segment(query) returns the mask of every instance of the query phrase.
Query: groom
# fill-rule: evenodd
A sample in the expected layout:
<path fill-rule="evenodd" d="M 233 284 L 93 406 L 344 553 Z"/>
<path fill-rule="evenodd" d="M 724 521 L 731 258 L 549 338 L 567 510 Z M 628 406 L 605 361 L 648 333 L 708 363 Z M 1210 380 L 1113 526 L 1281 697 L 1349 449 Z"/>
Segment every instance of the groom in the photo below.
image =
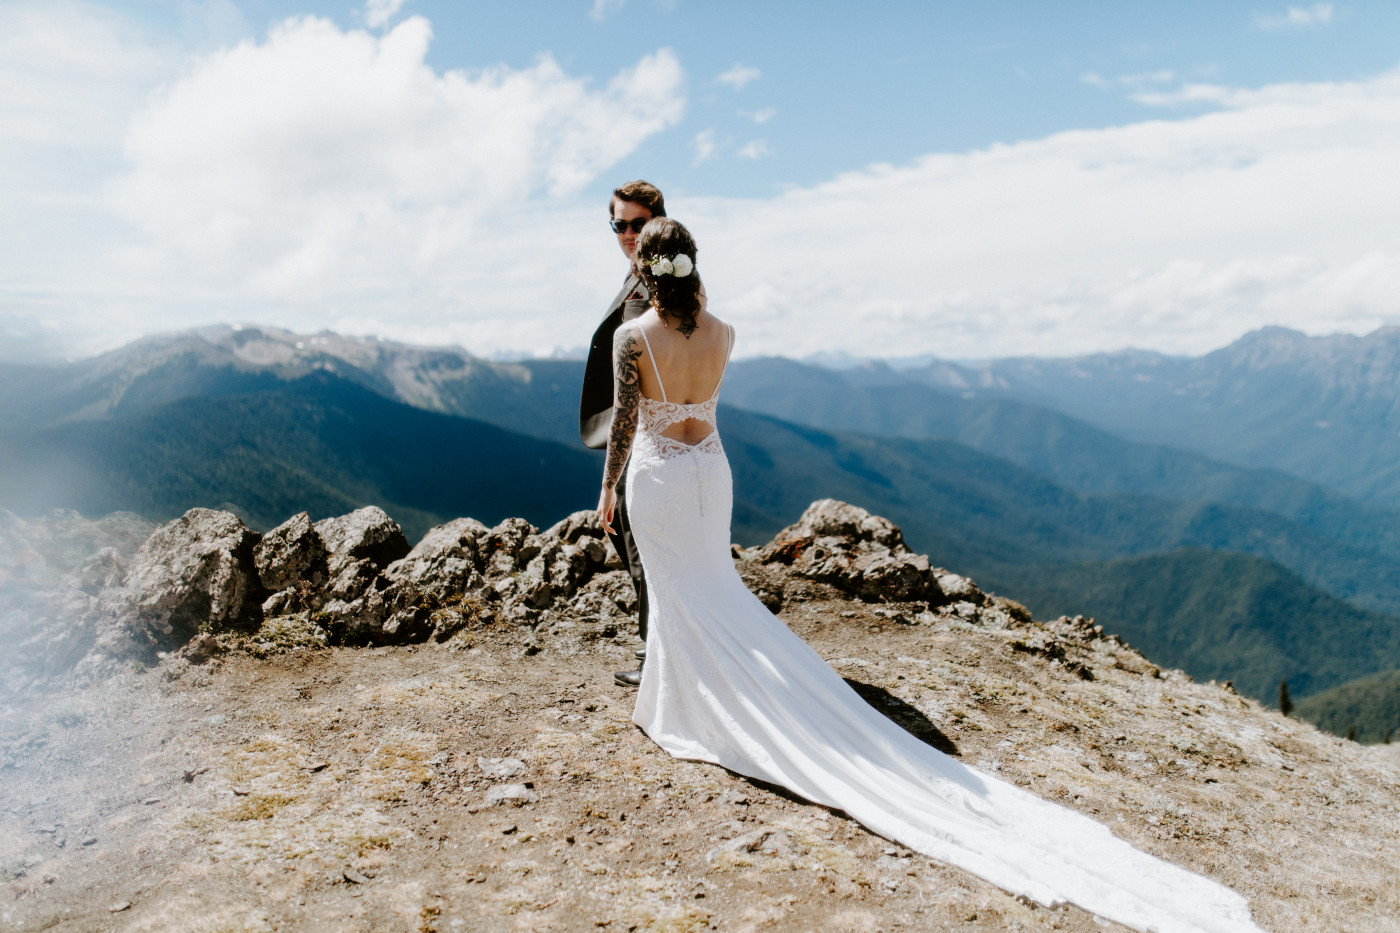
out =
<path fill-rule="evenodd" d="M 580 404 L 580 432 L 583 443 L 589 448 L 606 449 L 613 416 L 614 382 L 612 353 L 614 333 L 621 323 L 636 318 L 647 310 L 649 295 L 641 280 L 630 270 L 638 235 L 649 219 L 666 215 L 662 193 L 655 186 L 637 179 L 614 189 L 609 208 L 609 224 L 629 264 L 629 274 L 593 337 L 586 366 Z M 642 565 L 632 533 L 626 505 L 625 470 L 616 487 L 617 501 L 610 539 L 633 581 L 638 597 L 638 630 L 644 645 L 636 654 L 644 662 L 649 610 Z M 619 685 L 635 687 L 641 683 L 641 673 L 640 669 L 615 672 L 615 680 Z"/>

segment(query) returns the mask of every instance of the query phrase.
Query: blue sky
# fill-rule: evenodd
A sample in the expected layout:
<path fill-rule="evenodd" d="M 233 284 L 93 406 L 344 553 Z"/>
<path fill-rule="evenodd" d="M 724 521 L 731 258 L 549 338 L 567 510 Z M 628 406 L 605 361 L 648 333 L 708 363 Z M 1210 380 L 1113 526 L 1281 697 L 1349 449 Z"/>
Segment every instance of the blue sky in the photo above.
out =
<path fill-rule="evenodd" d="M 747 352 L 978 355 L 1081 353 L 1132 346 L 1201 353 L 1262 324 L 1360 332 L 1399 321 L 1400 245 L 1391 220 L 1400 202 L 1389 168 L 1400 153 L 1400 5 L 1385 3 L 712 3 L 630 0 L 495 4 L 373 0 L 368 4 L 212 1 L 96 3 L 0 1 L 0 207 L 12 221 L 0 234 L 0 355 L 19 359 L 93 352 L 152 331 L 228 320 L 371 333 L 506 356 L 577 348 L 622 269 L 597 215 L 613 183 L 639 175 L 657 182 L 700 239 L 708 291 L 748 337 Z"/>

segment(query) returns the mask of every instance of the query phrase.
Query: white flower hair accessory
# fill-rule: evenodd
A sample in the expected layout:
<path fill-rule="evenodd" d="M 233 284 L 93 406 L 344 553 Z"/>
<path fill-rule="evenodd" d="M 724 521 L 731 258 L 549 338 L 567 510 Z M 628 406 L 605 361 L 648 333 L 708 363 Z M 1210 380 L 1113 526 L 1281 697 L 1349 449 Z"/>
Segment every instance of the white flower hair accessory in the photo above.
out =
<path fill-rule="evenodd" d="M 690 275 L 695 267 L 693 261 L 687 254 L 679 253 L 672 257 L 661 256 L 645 261 L 654 276 L 667 275 L 673 275 L 677 277 L 685 277 Z"/>

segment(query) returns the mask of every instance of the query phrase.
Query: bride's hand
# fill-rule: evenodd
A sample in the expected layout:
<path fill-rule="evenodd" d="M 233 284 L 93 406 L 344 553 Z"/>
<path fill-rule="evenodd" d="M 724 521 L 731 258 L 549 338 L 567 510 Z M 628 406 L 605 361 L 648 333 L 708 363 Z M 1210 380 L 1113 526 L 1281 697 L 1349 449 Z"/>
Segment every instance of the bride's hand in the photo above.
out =
<path fill-rule="evenodd" d="M 597 509 L 597 513 L 604 529 L 610 535 L 616 533 L 611 524 L 616 502 L 616 493 L 614 487 L 603 487 Z"/>

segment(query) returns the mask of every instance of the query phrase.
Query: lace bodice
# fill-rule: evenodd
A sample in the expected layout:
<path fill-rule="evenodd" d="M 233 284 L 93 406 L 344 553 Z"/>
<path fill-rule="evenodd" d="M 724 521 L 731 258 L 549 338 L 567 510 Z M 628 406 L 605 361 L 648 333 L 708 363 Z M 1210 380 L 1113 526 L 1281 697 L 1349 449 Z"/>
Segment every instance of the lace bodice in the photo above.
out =
<path fill-rule="evenodd" d="M 640 400 L 638 433 L 634 443 L 633 456 L 650 457 L 665 459 L 692 453 L 723 453 L 716 426 L 716 414 L 719 392 L 727 369 L 728 357 L 733 345 L 733 329 L 729 330 L 729 344 L 726 354 L 725 367 L 715 388 L 708 399 L 693 404 L 667 401 L 663 382 L 644 329 L 638 326 L 647 348 L 662 396 L 661 401 L 643 396 Z M 667 429 L 691 420 L 701 421 L 710 427 L 710 431 L 700 440 L 692 445 L 664 434 Z"/>
<path fill-rule="evenodd" d="M 713 428 L 715 424 L 715 413 L 717 409 L 717 396 L 713 396 L 709 399 L 698 403 L 678 403 L 641 397 L 641 428 L 658 432 L 688 420 L 697 420 L 705 422 Z"/>
<path fill-rule="evenodd" d="M 665 459 L 691 453 L 710 453 L 723 452 L 715 426 L 715 415 L 718 399 L 714 397 L 703 402 L 691 404 L 676 403 L 641 397 L 638 433 L 634 454 L 639 450 L 642 456 L 652 455 Z M 663 434 L 666 429 L 692 419 L 702 421 L 710 425 L 710 431 L 698 442 L 691 444 Z"/>

